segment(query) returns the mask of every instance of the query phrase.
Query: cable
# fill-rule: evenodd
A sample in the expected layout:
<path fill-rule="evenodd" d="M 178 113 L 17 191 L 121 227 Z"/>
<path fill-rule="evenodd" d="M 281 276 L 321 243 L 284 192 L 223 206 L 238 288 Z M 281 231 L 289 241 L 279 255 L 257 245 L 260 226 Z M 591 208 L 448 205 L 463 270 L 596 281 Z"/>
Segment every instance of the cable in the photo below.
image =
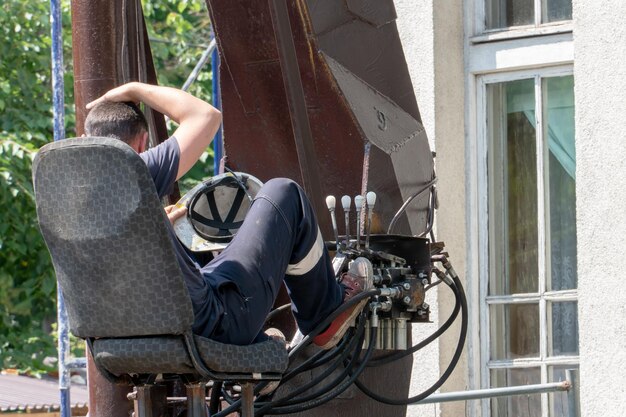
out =
<path fill-rule="evenodd" d="M 371 336 L 369 345 L 367 350 L 357 369 L 353 373 L 349 379 L 345 381 L 331 392 L 322 397 L 311 401 L 303 405 L 297 406 L 272 408 L 269 412 L 269 414 L 287 414 L 305 411 L 322 405 L 328 402 L 345 391 L 348 387 L 354 383 L 365 367 L 374 350 L 377 331 L 377 328 L 373 327 L 370 333 Z"/>
<path fill-rule="evenodd" d="M 355 296 L 347 302 L 341 305 L 332 313 L 328 317 L 318 324 L 316 328 L 303 338 L 301 342 L 293 349 L 289 353 L 290 360 L 294 358 L 302 349 L 311 343 L 316 336 L 327 328 L 336 317 L 354 305 L 367 298 L 370 298 L 376 295 L 380 295 L 381 290 L 377 288 L 373 288 Z"/>
<path fill-rule="evenodd" d="M 317 392 L 308 395 L 302 398 L 290 399 L 284 405 L 292 405 L 308 401 L 329 391 L 340 383 L 347 375 L 355 363 L 355 359 L 358 357 L 358 353 L 362 348 L 365 333 L 364 332 L 366 320 L 362 314 L 356 334 L 352 338 L 349 346 L 337 360 L 323 372 L 310 382 L 294 391 L 289 393 L 290 398 L 296 396 L 320 383 L 334 372 L 338 367 L 344 363 L 350 353 L 354 351 L 354 355 L 350 359 L 342 374 Z"/>
<path fill-rule="evenodd" d="M 280 313 L 288 309 L 291 305 L 291 303 L 289 303 L 280 306 L 270 312 L 267 316 L 265 320 L 266 323 L 270 320 L 275 316 Z"/>
<path fill-rule="evenodd" d="M 455 307 L 450 316 L 442 326 L 430 336 L 407 351 L 399 352 L 370 361 L 375 344 L 377 328 L 372 328 L 368 348 L 362 360 L 358 360 L 362 348 L 365 324 L 364 318 L 366 313 L 362 312 L 357 329 L 354 333 L 348 334 L 337 347 L 330 352 L 318 353 L 285 375 L 290 379 L 299 373 L 322 365 L 334 360 L 332 364 L 320 375 L 305 385 L 290 393 L 285 398 L 260 404 L 255 413 L 259 415 L 270 414 L 285 414 L 301 412 L 324 404 L 342 393 L 353 383 L 368 396 L 377 401 L 392 405 L 405 405 L 421 401 L 436 390 L 447 380 L 460 359 L 467 333 L 468 321 L 467 302 L 461 282 L 445 257 L 443 262 L 452 280 L 445 281 L 455 294 Z M 437 338 L 450 327 L 460 312 L 462 313 L 461 329 L 457 346 L 449 365 L 439 379 L 428 389 L 418 395 L 405 399 L 386 398 L 373 392 L 357 379 L 366 366 L 380 366 L 402 358 L 413 353 L 427 345 Z M 298 344 L 288 355 L 292 359 L 340 314 L 354 304 L 366 298 L 381 294 L 379 289 L 372 289 L 357 296 L 337 309 Z M 299 398 L 294 397 L 316 386 L 336 370 L 343 363 L 345 368 L 338 377 L 315 392 Z M 215 414 L 215 417 L 223 417 L 240 408 L 241 400 L 237 400 L 220 413 Z M 352 351 L 353 355 L 347 359 Z"/>
<path fill-rule="evenodd" d="M 427 225 L 424 231 L 417 236 L 420 237 L 425 237 L 428 233 L 434 242 L 434 236 L 433 229 L 435 216 L 436 194 L 436 187 L 433 185 L 430 190 L 430 195 L 428 209 Z"/>
<path fill-rule="evenodd" d="M 262 415 L 269 410 L 273 409 L 278 406 L 293 406 L 307 402 L 323 395 L 331 390 L 341 383 L 350 372 L 358 357 L 358 353 L 362 348 L 362 344 L 364 339 L 365 319 L 364 314 L 359 321 L 359 326 L 354 337 L 351 338 L 351 342 L 349 348 L 345 350 L 338 360 L 309 382 L 288 393 L 286 397 L 272 401 L 262 406 L 255 414 Z M 332 374 L 346 359 L 354 349 L 354 352 L 348 366 L 343 370 L 341 374 L 332 381 L 317 391 L 306 395 L 300 398 L 293 398 L 309 390 L 319 384 Z"/>
<path fill-rule="evenodd" d="M 381 290 L 376 288 L 371 289 L 359 294 L 354 297 L 347 302 L 341 305 L 325 319 L 311 332 L 293 349 L 289 353 L 290 363 L 298 353 L 312 342 L 315 336 L 327 328 L 334 319 L 349 308 L 363 300 L 380 294 Z M 231 405 L 213 416 L 211 417 L 225 417 L 241 408 L 241 398 L 231 403 Z M 255 394 L 261 389 L 263 384 L 260 384 L 255 387 Z"/>
<path fill-rule="evenodd" d="M 213 415 L 218 412 L 219 408 L 221 392 L 223 384 L 223 381 L 215 381 L 213 386 L 211 389 L 209 409 L 209 415 Z"/>
<path fill-rule="evenodd" d="M 444 282 L 443 280 L 439 280 L 431 284 L 424 287 L 424 290 L 425 292 L 439 285 Z"/>
<path fill-rule="evenodd" d="M 325 364 L 333 359 L 344 351 L 351 340 L 355 329 L 351 328 L 348 333 L 337 346 L 330 350 L 321 350 L 300 364 L 292 370 L 291 370 L 284 375 L 282 381 L 285 381 L 290 379 L 299 373 L 313 369 Z"/>
<path fill-rule="evenodd" d="M 454 288 L 450 287 L 455 294 L 455 306 L 449 317 L 444 324 L 428 337 L 409 349 L 392 353 L 372 360 L 367 366 L 372 367 L 381 366 L 403 358 L 404 357 L 412 354 L 423 348 L 442 335 L 452 325 L 461 309 L 461 300 L 459 295 Z"/>
<path fill-rule="evenodd" d="M 391 405 L 406 405 L 419 402 L 427 397 L 438 389 L 449 377 L 459 360 L 461 355 L 467 334 L 468 320 L 468 315 L 467 302 L 462 285 L 456 274 L 453 278 L 455 292 L 460 297 L 461 301 L 462 319 L 459 341 L 453 356 L 448 366 L 445 371 L 441 376 L 430 388 L 419 394 L 405 400 L 395 399 L 391 399 L 374 393 L 366 387 L 359 381 L 355 379 L 355 384 L 361 391 L 374 400 Z"/>
<path fill-rule="evenodd" d="M 395 225 L 398 220 L 400 216 L 406 209 L 411 202 L 433 186 L 437 182 L 437 178 L 435 177 L 421 189 L 417 192 L 412 195 L 407 199 L 396 213 L 390 222 L 389 226 L 387 230 L 387 234 L 391 234 L 391 231 Z"/>

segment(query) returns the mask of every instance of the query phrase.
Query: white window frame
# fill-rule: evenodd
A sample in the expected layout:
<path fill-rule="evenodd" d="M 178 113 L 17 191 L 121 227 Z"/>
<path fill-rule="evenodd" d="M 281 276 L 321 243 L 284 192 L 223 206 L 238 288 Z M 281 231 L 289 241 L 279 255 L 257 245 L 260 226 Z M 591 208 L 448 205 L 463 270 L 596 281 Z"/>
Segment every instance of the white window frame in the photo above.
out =
<path fill-rule="evenodd" d="M 475 16 L 471 40 L 475 43 L 485 42 L 528 37 L 572 32 L 573 25 L 571 21 L 564 21 L 541 23 L 542 15 L 542 2 L 547 0 L 534 0 L 534 20 L 533 24 L 526 25 L 492 29 L 487 29 L 485 24 L 486 8 L 486 4 L 487 0 L 471 0 L 472 6 L 472 15 Z"/>
<path fill-rule="evenodd" d="M 486 84 L 492 82 L 502 82 L 538 76 L 563 75 L 572 74 L 574 58 L 574 48 L 571 22 L 500 30 L 486 33 L 484 23 L 484 0 L 464 0 L 465 53 L 466 163 L 467 170 L 466 185 L 467 194 L 466 207 L 467 241 L 467 283 L 466 287 L 470 309 L 470 328 L 475 329 L 468 334 L 467 351 L 468 364 L 467 375 L 470 389 L 487 388 L 489 379 L 483 358 L 488 358 L 489 348 L 481 343 L 481 337 L 489 337 L 488 326 L 481 311 L 486 308 L 485 292 L 488 275 L 488 185 L 486 173 L 487 164 L 486 153 L 487 146 L 486 125 Z M 490 399 L 467 403 L 468 415 L 472 417 L 490 417 Z"/>
<path fill-rule="evenodd" d="M 480 388 L 490 388 L 490 370 L 520 367 L 533 367 L 540 368 L 542 384 L 549 381 L 548 366 L 569 365 L 579 366 L 579 356 L 568 356 L 548 357 L 550 322 L 547 312 L 547 301 L 578 301 L 578 289 L 562 291 L 543 291 L 546 286 L 546 270 L 548 263 L 546 256 L 546 246 L 549 230 L 548 219 L 544 210 L 546 206 L 544 185 L 547 173 L 543 170 L 544 153 L 547 145 L 543 138 L 542 85 L 542 78 L 572 75 L 574 68 L 570 65 L 540 68 L 528 70 L 482 75 L 477 77 L 477 120 L 481 121 L 477 126 L 477 156 L 482 161 L 477 168 L 477 192 L 480 197 L 478 204 L 479 221 L 477 245 L 479 249 L 479 257 L 482 261 L 479 268 L 479 311 L 480 333 L 485 336 L 480 340 L 480 369 L 484 371 L 480 375 Z M 489 192 L 487 155 L 489 138 L 487 122 L 488 111 L 487 106 L 487 85 L 518 80 L 534 79 L 535 87 L 536 129 L 538 221 L 538 292 L 531 294 L 502 295 L 496 296 L 487 294 L 489 279 Z M 540 330 L 539 358 L 490 361 L 490 331 L 489 308 L 492 304 L 535 303 L 539 304 Z M 487 417 L 491 415 L 490 399 L 482 400 L 482 416 Z M 548 417 L 548 393 L 542 395 L 542 417 Z"/>

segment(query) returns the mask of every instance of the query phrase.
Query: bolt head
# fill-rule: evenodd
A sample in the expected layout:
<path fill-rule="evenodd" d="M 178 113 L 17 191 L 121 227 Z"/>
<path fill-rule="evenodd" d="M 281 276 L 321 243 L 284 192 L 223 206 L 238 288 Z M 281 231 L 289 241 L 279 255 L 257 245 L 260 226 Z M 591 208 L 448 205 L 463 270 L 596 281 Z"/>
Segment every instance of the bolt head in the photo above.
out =
<path fill-rule="evenodd" d="M 422 307 L 425 311 L 426 310 L 430 307 L 429 306 L 425 301 L 422 305 Z"/>
<path fill-rule="evenodd" d="M 407 282 L 405 282 L 404 284 L 403 282 L 403 287 L 405 290 L 409 290 L 411 289 L 411 285 Z"/>
<path fill-rule="evenodd" d="M 429 281 L 427 279 L 423 279 L 421 282 L 423 286 L 425 286 L 429 284 Z"/>
<path fill-rule="evenodd" d="M 403 298 L 403 302 L 406 304 L 410 304 L 411 300 L 412 299 L 408 296 L 406 296 Z"/>

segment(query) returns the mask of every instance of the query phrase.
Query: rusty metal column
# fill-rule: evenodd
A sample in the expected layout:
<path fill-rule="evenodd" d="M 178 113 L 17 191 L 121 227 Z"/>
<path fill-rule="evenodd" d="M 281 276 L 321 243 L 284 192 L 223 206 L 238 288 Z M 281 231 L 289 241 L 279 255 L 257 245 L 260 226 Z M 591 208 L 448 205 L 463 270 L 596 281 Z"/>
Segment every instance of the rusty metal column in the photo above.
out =
<path fill-rule="evenodd" d="M 99 0 L 71 0 L 72 16 L 72 37 L 74 72 L 74 83 L 77 137 L 84 133 L 84 122 L 86 115 L 85 105 L 120 83 L 124 64 L 120 59 L 121 34 L 118 28 L 121 6 L 121 1 Z M 96 368 L 92 356 L 87 352 L 87 362 L 89 397 L 89 414 L 93 417 L 126 417 L 133 411 L 133 403 L 127 399 L 127 394 L 131 392 L 131 387 L 114 385 L 102 376 Z"/>
<path fill-rule="evenodd" d="M 308 116 L 305 97 L 299 68 L 296 53 L 286 0 L 269 0 L 270 12 L 279 54 L 279 58 L 287 99 L 298 159 L 304 188 L 311 202 L 316 213 L 322 213 L 324 208 L 320 201 L 322 193 L 318 172 L 318 165 L 314 145 L 314 141 Z"/>

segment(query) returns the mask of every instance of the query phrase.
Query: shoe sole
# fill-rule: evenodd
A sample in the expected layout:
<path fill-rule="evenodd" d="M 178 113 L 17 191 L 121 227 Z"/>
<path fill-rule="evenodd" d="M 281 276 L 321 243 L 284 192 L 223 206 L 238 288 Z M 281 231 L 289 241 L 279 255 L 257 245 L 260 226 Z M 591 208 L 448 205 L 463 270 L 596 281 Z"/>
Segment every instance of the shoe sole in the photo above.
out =
<path fill-rule="evenodd" d="M 363 309 L 363 308 L 370 299 L 364 299 L 358 303 L 348 317 L 329 341 L 323 345 L 318 347 L 324 350 L 330 349 L 338 344 L 338 343 L 343 337 L 348 329 L 354 325 L 356 317 Z"/>

